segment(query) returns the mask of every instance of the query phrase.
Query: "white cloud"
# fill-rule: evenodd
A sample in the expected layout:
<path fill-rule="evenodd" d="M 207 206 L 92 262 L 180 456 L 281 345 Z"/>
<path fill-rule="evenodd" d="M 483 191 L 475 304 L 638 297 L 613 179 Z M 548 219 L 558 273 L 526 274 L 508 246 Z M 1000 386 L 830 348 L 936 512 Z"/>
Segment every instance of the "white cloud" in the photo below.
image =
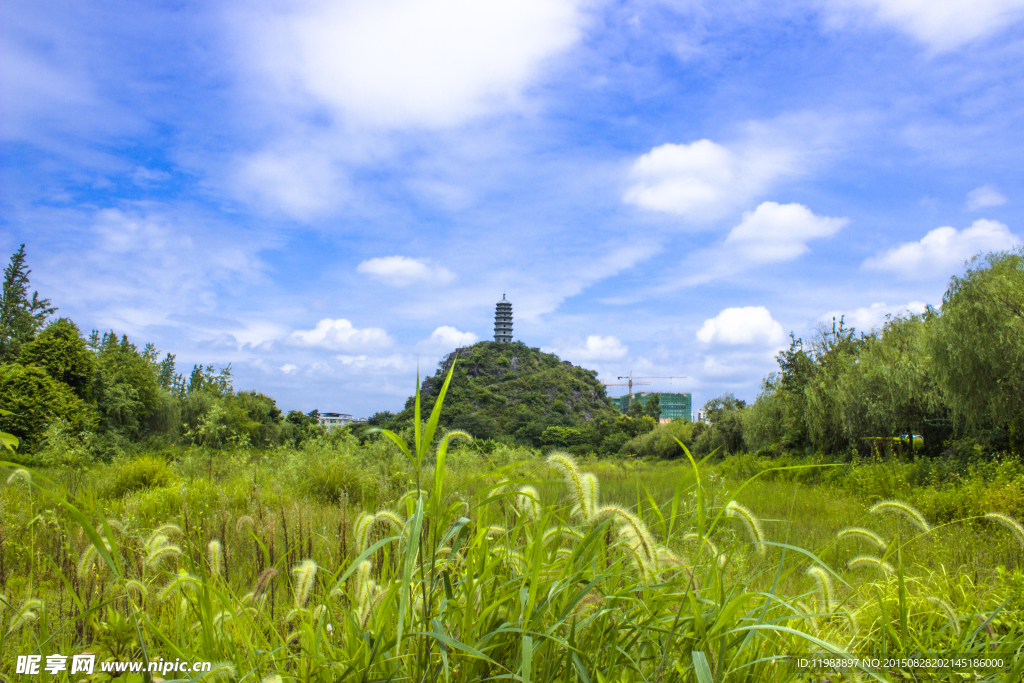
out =
<path fill-rule="evenodd" d="M 929 231 L 920 241 L 905 243 L 864 261 L 862 265 L 868 269 L 892 271 L 902 278 L 915 279 L 950 275 L 974 255 L 982 252 L 1006 250 L 1021 244 L 1020 238 L 1010 232 L 1005 224 L 992 220 L 978 219 L 969 228 L 959 231 L 952 227 L 942 227 Z"/>
<path fill-rule="evenodd" d="M 379 328 L 355 328 L 349 320 L 343 318 L 335 319 L 326 318 L 319 321 L 313 330 L 296 330 L 289 337 L 289 342 L 298 345 L 338 350 L 351 351 L 366 348 L 380 348 L 390 346 L 392 341 L 385 331 Z"/>
<path fill-rule="evenodd" d="M 291 374 L 295 372 L 298 368 L 295 364 L 286 364 L 277 369 L 286 374 Z"/>
<path fill-rule="evenodd" d="M 983 208 L 1002 205 L 1007 202 L 1007 198 L 996 189 L 988 185 L 977 188 L 968 193 L 966 205 L 969 210 L 975 210 Z"/>
<path fill-rule="evenodd" d="M 562 348 L 545 348 L 541 350 L 555 353 L 564 359 L 578 362 L 585 361 L 618 360 L 625 357 L 628 353 L 628 348 L 616 336 L 589 335 L 585 342 L 573 344 Z"/>
<path fill-rule="evenodd" d="M 923 314 L 926 308 L 926 303 L 918 301 L 912 301 L 904 305 L 889 306 L 884 302 L 876 302 L 868 306 L 846 311 L 840 310 L 829 311 L 819 318 L 819 322 L 830 322 L 833 318 L 838 321 L 842 319 L 847 327 L 852 327 L 856 330 L 866 332 L 880 328 L 884 325 L 889 316 L 897 316 L 907 314 Z"/>
<path fill-rule="evenodd" d="M 454 274 L 444 267 L 431 265 L 427 260 L 397 255 L 393 256 L 372 258 L 357 265 L 357 272 L 371 276 L 393 286 L 406 286 L 417 283 L 431 283 L 444 284 L 454 280 Z"/>
<path fill-rule="evenodd" d="M 782 205 L 775 202 L 763 202 L 752 212 L 745 212 L 741 223 L 732 229 L 724 244 L 730 254 L 739 253 L 745 260 L 753 262 L 773 262 L 791 260 L 809 251 L 806 241 L 832 236 L 848 223 L 848 219 L 816 216 L 805 206 L 794 203 Z"/>
<path fill-rule="evenodd" d="M 575 43 L 580 36 L 583 17 L 580 0 L 433 0 L 351 0 L 344 2 L 312 0 L 285 14 L 270 13 L 252 39 L 259 49 L 252 51 L 284 90 L 304 92 L 350 121 L 375 127 L 451 126 L 502 107 L 515 106 L 522 90 L 535 76 L 546 59 Z"/>
<path fill-rule="evenodd" d="M 420 342 L 416 345 L 418 349 L 438 353 L 445 353 L 474 344 L 480 339 L 476 334 L 469 332 L 463 332 L 451 326 L 440 326 L 434 330 L 429 338 Z"/>
<path fill-rule="evenodd" d="M 697 333 L 698 340 L 704 343 L 717 343 L 731 345 L 749 344 L 776 345 L 784 342 L 785 334 L 781 324 L 774 320 L 768 310 L 762 306 L 725 308 L 714 318 L 707 319 L 702 327 Z"/>
<path fill-rule="evenodd" d="M 273 207 L 293 217 L 306 218 L 326 210 L 335 205 L 346 193 L 341 175 L 325 151 L 265 150 L 235 160 L 235 167 L 230 173 L 229 183 L 232 190 L 241 197 L 258 205 Z"/>
<path fill-rule="evenodd" d="M 644 208 L 671 213 L 697 220 L 708 220 L 720 217 L 765 191 L 774 181 L 797 170 L 797 152 L 780 146 L 744 144 L 729 148 L 705 138 L 688 144 L 664 144 L 639 157 L 632 166 L 630 176 L 633 182 L 624 195 L 624 201 Z"/>
<path fill-rule="evenodd" d="M 856 8 L 870 12 L 876 20 L 893 26 L 908 33 L 937 51 L 950 49 L 1009 25 L 1024 16 L 1024 0 L 932 0 L 839 0 L 832 3 L 833 10 Z"/>

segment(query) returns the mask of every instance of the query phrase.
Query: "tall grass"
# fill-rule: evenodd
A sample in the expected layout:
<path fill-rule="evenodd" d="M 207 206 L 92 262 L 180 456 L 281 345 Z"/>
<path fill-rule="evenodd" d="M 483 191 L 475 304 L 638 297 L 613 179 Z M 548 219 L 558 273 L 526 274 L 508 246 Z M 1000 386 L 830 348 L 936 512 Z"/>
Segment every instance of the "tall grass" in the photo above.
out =
<path fill-rule="evenodd" d="M 93 492 L 73 497 L 44 475 L 15 474 L 1 495 L 6 517 L 15 503 L 35 536 L 0 555 L 4 588 L 0 667 L 12 665 L 16 654 L 96 652 L 100 659 L 179 659 L 217 661 L 216 677 L 240 681 L 640 681 L 795 681 L 808 679 L 786 656 L 802 654 L 974 654 L 1002 658 L 1007 666 L 978 671 L 977 680 L 1018 681 L 1024 635 L 1016 594 L 957 573 L 912 562 L 950 524 L 932 527 L 891 503 L 882 529 L 855 528 L 812 543 L 773 509 L 759 509 L 756 478 L 727 491 L 708 463 L 692 460 L 650 489 L 630 466 L 587 466 L 562 453 L 491 469 L 463 467 L 449 447 L 466 434 L 437 432 L 447 380 L 430 415 L 422 421 L 417 400 L 413 440 L 381 432 L 408 463 L 394 470 L 406 485 L 363 476 L 352 499 L 343 487 L 299 506 L 251 473 L 239 483 L 191 478 L 141 494 L 119 488 L 116 519 Z M 860 669 L 860 680 L 904 680 L 903 671 Z M 962 680 L 958 672 L 938 670 L 929 680 Z M 843 560 L 866 542 L 876 554 Z M 336 468 L 328 481 L 344 481 L 350 475 Z M 786 504 L 792 520 L 799 491 Z"/>

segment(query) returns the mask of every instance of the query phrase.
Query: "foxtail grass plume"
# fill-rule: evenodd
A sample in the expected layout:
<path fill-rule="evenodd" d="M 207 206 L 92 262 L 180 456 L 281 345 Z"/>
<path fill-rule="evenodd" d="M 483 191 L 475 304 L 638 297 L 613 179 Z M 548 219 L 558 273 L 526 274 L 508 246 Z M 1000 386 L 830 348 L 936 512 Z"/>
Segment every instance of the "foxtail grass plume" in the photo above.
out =
<path fill-rule="evenodd" d="M 27 599 L 10 620 L 7 635 L 9 636 L 24 627 L 24 626 L 37 620 L 39 616 L 38 612 L 42 610 L 44 605 L 39 599 Z"/>
<path fill-rule="evenodd" d="M 144 562 L 144 566 L 149 569 L 157 569 L 164 560 L 180 556 L 181 552 L 180 547 L 169 543 L 168 538 L 162 533 L 151 538 L 149 543 L 144 546 L 147 556 Z"/>
<path fill-rule="evenodd" d="M 122 522 L 114 518 L 106 519 L 106 524 L 113 530 L 119 533 L 124 534 L 124 526 Z"/>
<path fill-rule="evenodd" d="M 371 527 L 375 516 L 366 512 L 361 512 L 357 517 L 353 525 L 353 533 L 356 553 L 360 554 L 365 551 L 368 546 L 368 541 Z"/>
<path fill-rule="evenodd" d="M 317 564 L 311 559 L 307 559 L 292 568 L 292 573 L 296 576 L 295 581 L 294 604 L 296 609 L 303 609 L 306 603 L 312 590 L 317 570 Z"/>
<path fill-rule="evenodd" d="M 158 596 L 159 601 L 164 601 L 176 594 L 187 589 L 193 589 L 201 584 L 198 579 L 190 574 L 184 569 L 179 568 L 177 575 L 162 589 Z"/>
<path fill-rule="evenodd" d="M 631 557 L 636 567 L 646 579 L 649 576 L 653 568 L 652 564 L 643 549 L 643 544 L 641 539 L 634 528 L 628 524 L 624 524 L 619 527 L 618 532 L 619 537 L 628 549 Z"/>
<path fill-rule="evenodd" d="M 536 520 L 540 518 L 542 514 L 542 506 L 539 500 L 539 494 L 535 487 L 528 485 L 524 485 L 518 489 L 516 500 L 516 506 L 519 511 L 528 518 L 532 520 Z"/>
<path fill-rule="evenodd" d="M 176 535 L 180 536 L 184 534 L 178 525 L 171 523 L 165 523 L 152 532 L 150 539 L 158 534 L 163 534 L 170 537 Z"/>
<path fill-rule="evenodd" d="M 867 555 L 861 555 L 854 558 L 847 563 L 847 568 L 851 570 L 863 567 L 867 567 L 876 568 L 881 570 L 888 574 L 894 573 L 895 569 L 890 564 L 875 556 Z"/>
<path fill-rule="evenodd" d="M 645 566 L 655 566 L 657 562 L 657 545 L 648 529 L 637 516 L 621 507 L 617 506 L 606 506 L 593 512 L 592 521 L 597 522 L 609 517 L 618 517 L 631 528 L 636 537 L 639 549 L 642 554 L 642 561 Z"/>
<path fill-rule="evenodd" d="M 391 510 L 387 509 L 383 509 L 375 514 L 373 520 L 372 524 L 375 524 L 379 522 L 385 522 L 390 525 L 395 532 L 401 534 L 405 528 L 405 521 L 398 514 Z"/>
<path fill-rule="evenodd" d="M 395 503 L 395 507 L 401 509 L 407 500 L 416 498 L 421 495 L 425 498 L 429 496 L 429 492 L 418 488 L 412 488 L 402 495 Z"/>
<path fill-rule="evenodd" d="M 259 597 L 266 591 L 272 579 L 278 573 L 276 568 L 271 568 L 266 569 L 258 576 L 253 589 L 254 597 Z"/>
<path fill-rule="evenodd" d="M 845 538 L 860 538 L 876 546 L 879 550 L 884 552 L 887 548 L 887 543 L 877 534 L 868 529 L 859 527 L 849 527 L 841 530 L 837 535 L 837 539 L 841 540 Z"/>
<path fill-rule="evenodd" d="M 701 547 L 706 547 L 720 567 L 724 567 L 726 560 L 726 556 L 720 552 L 717 546 L 707 537 L 702 537 L 695 533 L 690 533 L 684 534 L 683 541 L 693 541 L 698 543 L 698 552 Z"/>
<path fill-rule="evenodd" d="M 25 483 L 26 485 L 30 485 L 32 481 L 32 475 L 28 470 L 21 468 L 13 470 L 12 474 L 7 479 L 6 483 L 9 485 L 16 483 L 20 481 Z"/>
<path fill-rule="evenodd" d="M 550 527 L 542 534 L 542 543 L 546 545 L 556 538 L 562 536 L 569 537 L 578 540 L 583 540 L 584 534 L 574 528 L 566 527 Z"/>
<path fill-rule="evenodd" d="M 221 544 L 218 540 L 211 540 L 208 545 L 208 558 L 211 574 L 218 577 L 222 576 L 224 564 L 223 559 L 223 548 Z"/>
<path fill-rule="evenodd" d="M 896 500 L 887 500 L 877 503 L 869 509 L 869 513 L 876 514 L 883 512 L 894 512 L 903 515 L 923 532 L 927 533 L 931 530 L 930 526 L 921 513 L 915 508 L 906 503 Z"/>
<path fill-rule="evenodd" d="M 841 607 L 842 612 L 844 613 L 850 626 L 851 632 L 855 638 L 859 633 L 860 629 L 854 613 L 849 609 L 845 607 Z"/>
<path fill-rule="evenodd" d="M 824 612 L 831 612 L 834 596 L 832 583 L 829 574 L 824 568 L 815 565 L 810 567 L 806 570 L 806 574 L 814 579 L 820 596 Z"/>
<path fill-rule="evenodd" d="M 938 607 L 943 611 L 950 622 L 956 634 L 960 636 L 961 628 L 955 610 L 948 602 L 937 597 L 930 596 L 926 598 L 928 602 Z"/>
<path fill-rule="evenodd" d="M 364 560 L 357 568 L 353 579 L 354 583 L 355 601 L 354 599 L 356 617 L 360 625 L 368 624 L 373 602 L 373 594 L 376 589 L 376 584 L 370 578 L 372 563 L 368 560 Z"/>
<path fill-rule="evenodd" d="M 587 472 L 581 475 L 584 496 L 583 505 L 585 509 L 585 517 L 588 519 L 593 518 L 597 513 L 599 502 L 599 483 L 595 474 Z"/>
<path fill-rule="evenodd" d="M 140 601 L 148 597 L 148 591 L 144 584 L 137 580 L 132 579 L 125 582 L 124 586 L 127 594 L 133 592 L 139 597 Z"/>
<path fill-rule="evenodd" d="M 253 527 L 255 526 L 255 521 L 252 517 L 248 515 L 240 516 L 235 525 L 236 533 L 240 533 L 243 527 L 246 525 Z"/>
<path fill-rule="evenodd" d="M 991 512 L 984 515 L 986 518 L 994 521 L 1010 530 L 1016 537 L 1023 547 L 1024 545 L 1024 527 L 1017 521 L 1011 517 L 1000 513 Z"/>
<path fill-rule="evenodd" d="M 79 578 L 84 579 L 89 573 L 98 557 L 97 547 L 91 543 L 83 552 L 80 557 L 77 569 Z M 107 553 L 111 553 L 111 547 L 109 543 L 106 539 L 101 539 Z M 101 568 L 106 565 L 100 564 Z"/>
<path fill-rule="evenodd" d="M 765 544 L 765 537 L 760 520 L 747 508 L 733 500 L 726 505 L 726 516 L 741 519 L 744 523 L 749 535 L 758 555 L 765 556 L 767 552 L 767 547 Z"/>
<path fill-rule="evenodd" d="M 217 683 L 221 681 L 229 681 L 237 678 L 237 673 L 234 665 L 229 662 L 222 661 L 213 663 L 211 670 L 198 679 L 203 683 Z"/>
<path fill-rule="evenodd" d="M 553 467 L 561 472 L 570 491 L 570 495 L 579 515 L 583 517 L 585 521 L 589 521 L 589 515 L 590 509 L 587 504 L 587 498 L 583 482 L 574 459 L 569 454 L 562 452 L 553 452 L 546 460 L 547 464 Z"/>

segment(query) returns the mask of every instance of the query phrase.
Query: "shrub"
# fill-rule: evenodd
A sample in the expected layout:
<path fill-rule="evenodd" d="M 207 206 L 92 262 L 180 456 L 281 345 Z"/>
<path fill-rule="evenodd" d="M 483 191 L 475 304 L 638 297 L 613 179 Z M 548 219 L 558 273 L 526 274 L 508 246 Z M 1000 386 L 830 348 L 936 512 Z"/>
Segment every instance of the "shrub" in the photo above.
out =
<path fill-rule="evenodd" d="M 306 458 L 299 469 L 299 487 L 307 495 L 321 501 L 335 503 L 345 498 L 352 500 L 360 500 L 368 483 L 367 478 L 355 459 L 343 455 L 329 458 Z"/>
<path fill-rule="evenodd" d="M 142 489 L 165 487 L 170 485 L 174 479 L 173 474 L 166 462 L 158 458 L 150 456 L 144 456 L 129 461 L 116 468 L 112 491 L 112 495 L 116 497 L 122 497 L 130 492 Z"/>
<path fill-rule="evenodd" d="M 13 364 L 0 365 L 0 406 L 11 412 L 10 416 L 0 417 L 0 431 L 10 432 L 20 439 L 19 454 L 33 453 L 40 445 L 43 436 L 51 423 L 66 422 L 70 431 L 77 432 L 87 431 L 95 422 L 95 412 L 67 386 L 50 377 L 42 368 Z M 36 464 L 29 459 L 28 464 Z"/>
<path fill-rule="evenodd" d="M 659 426 L 647 433 L 638 436 L 625 443 L 622 447 L 623 452 L 640 456 L 651 456 L 668 459 L 682 457 L 684 453 L 677 440 L 689 448 L 693 441 L 694 424 L 680 419 Z"/>

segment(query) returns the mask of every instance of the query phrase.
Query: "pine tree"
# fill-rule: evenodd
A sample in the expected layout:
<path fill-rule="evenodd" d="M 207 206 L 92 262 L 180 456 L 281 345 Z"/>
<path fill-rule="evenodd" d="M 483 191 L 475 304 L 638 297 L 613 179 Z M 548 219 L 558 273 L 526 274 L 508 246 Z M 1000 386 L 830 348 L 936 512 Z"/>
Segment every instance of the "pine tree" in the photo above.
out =
<path fill-rule="evenodd" d="M 26 266 L 25 244 L 22 244 L 17 252 L 13 254 L 5 271 L 2 292 L 0 296 L 0 363 L 13 362 L 17 357 L 23 344 L 31 341 L 44 326 L 47 318 L 57 310 L 48 299 L 40 299 L 37 291 L 33 293 L 30 300 L 28 296 L 30 270 Z"/>

